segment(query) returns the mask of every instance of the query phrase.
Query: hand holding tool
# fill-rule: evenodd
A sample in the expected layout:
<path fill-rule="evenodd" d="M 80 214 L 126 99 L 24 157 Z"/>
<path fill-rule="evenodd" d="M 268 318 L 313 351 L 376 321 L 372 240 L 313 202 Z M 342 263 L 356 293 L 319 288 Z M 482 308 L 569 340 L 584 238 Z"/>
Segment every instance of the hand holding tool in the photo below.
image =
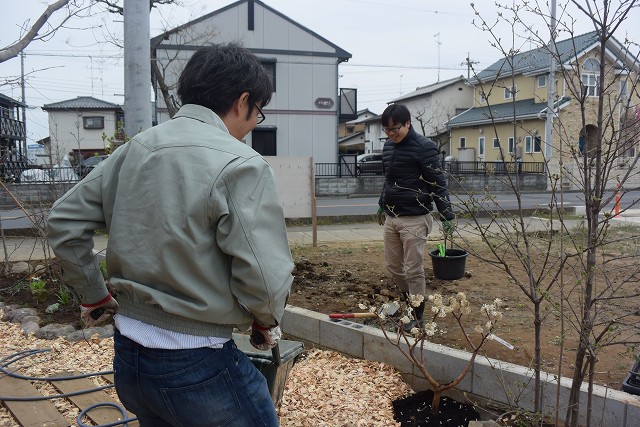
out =
<path fill-rule="evenodd" d="M 81 319 L 87 326 L 91 327 L 96 326 L 109 320 L 118 310 L 118 302 L 109 294 L 105 299 L 93 304 L 81 304 Z"/>

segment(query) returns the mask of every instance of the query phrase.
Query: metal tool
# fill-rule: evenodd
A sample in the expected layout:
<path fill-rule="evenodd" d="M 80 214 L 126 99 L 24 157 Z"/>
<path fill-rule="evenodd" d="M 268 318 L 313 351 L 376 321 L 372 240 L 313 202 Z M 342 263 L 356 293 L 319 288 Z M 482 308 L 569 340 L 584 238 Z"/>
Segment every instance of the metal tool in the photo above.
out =
<path fill-rule="evenodd" d="M 336 319 L 359 318 L 373 318 L 377 317 L 382 314 L 389 316 L 393 315 L 397 312 L 401 305 L 396 301 L 394 301 L 384 305 L 378 312 L 352 313 L 333 313 L 329 314 L 329 318 Z"/>

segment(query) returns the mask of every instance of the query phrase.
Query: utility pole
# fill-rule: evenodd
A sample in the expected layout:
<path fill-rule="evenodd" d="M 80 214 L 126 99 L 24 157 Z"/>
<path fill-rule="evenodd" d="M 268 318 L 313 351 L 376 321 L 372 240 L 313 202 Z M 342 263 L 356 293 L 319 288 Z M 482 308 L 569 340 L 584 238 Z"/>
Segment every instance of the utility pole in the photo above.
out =
<path fill-rule="evenodd" d="M 27 156 L 27 142 L 26 140 L 27 136 L 27 132 L 26 124 L 27 126 L 26 113 L 26 96 L 24 74 L 24 51 L 20 51 L 21 63 L 21 97 L 22 105 L 22 121 L 25 129 L 24 142 L 20 143 L 19 141 L 19 151 L 20 157 Z M 24 153 L 23 150 L 23 144 L 24 146 Z"/>
<path fill-rule="evenodd" d="M 128 137 L 132 137 L 138 133 L 151 127 L 152 114 L 151 109 L 151 77 L 150 54 L 150 29 L 149 2 L 137 0 L 124 0 L 124 73 L 125 99 L 124 103 L 125 121 L 125 132 Z"/>
<path fill-rule="evenodd" d="M 470 72 L 474 64 L 478 64 L 480 62 L 478 61 L 471 61 L 468 53 L 466 59 L 465 57 L 465 62 L 461 63 L 461 65 L 466 65 L 467 67 L 467 78 L 469 81 L 470 77 Z"/>
<path fill-rule="evenodd" d="M 556 47 L 555 43 L 556 37 L 556 0 L 551 0 L 551 7 L 550 46 L 549 53 L 550 59 L 549 64 L 549 68 L 547 104 L 547 109 L 545 129 L 545 158 L 550 159 L 552 155 L 552 141 L 553 119 L 555 112 L 555 95 Z"/>
<path fill-rule="evenodd" d="M 440 33 L 438 33 L 433 36 L 436 37 L 436 40 L 438 52 L 438 73 L 437 80 L 439 83 L 440 79 L 440 45 L 442 44 L 440 41 Z"/>

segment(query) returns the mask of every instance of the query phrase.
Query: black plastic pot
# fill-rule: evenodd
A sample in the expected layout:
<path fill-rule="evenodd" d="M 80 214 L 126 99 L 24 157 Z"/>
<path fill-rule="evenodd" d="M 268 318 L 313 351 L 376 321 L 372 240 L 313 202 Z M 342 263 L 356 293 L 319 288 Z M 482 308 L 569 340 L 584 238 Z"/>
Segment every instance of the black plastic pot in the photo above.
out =
<path fill-rule="evenodd" d="M 435 277 L 444 280 L 454 280 L 462 278 L 464 276 L 465 272 L 466 259 L 468 255 L 468 251 L 461 249 L 447 249 L 444 257 L 439 256 L 439 250 L 437 249 L 430 252 Z"/>

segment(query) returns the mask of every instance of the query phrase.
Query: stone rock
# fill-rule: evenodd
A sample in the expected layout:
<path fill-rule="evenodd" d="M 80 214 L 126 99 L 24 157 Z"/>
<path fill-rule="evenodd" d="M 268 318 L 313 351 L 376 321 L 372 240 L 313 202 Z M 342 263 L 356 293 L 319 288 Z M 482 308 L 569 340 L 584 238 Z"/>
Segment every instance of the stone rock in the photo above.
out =
<path fill-rule="evenodd" d="M 31 274 L 33 270 L 31 266 L 26 262 L 22 261 L 13 264 L 11 269 L 11 273 L 14 274 Z"/>
<path fill-rule="evenodd" d="M 35 334 L 36 338 L 43 339 L 52 340 L 72 333 L 76 330 L 72 325 L 54 324 L 49 324 L 40 328 Z"/>
<path fill-rule="evenodd" d="M 23 331 L 25 335 L 34 334 L 39 330 L 39 326 L 37 322 L 27 321 L 29 322 L 22 323 L 21 326 Z"/>
<path fill-rule="evenodd" d="M 501 426 L 494 421 L 492 420 L 488 420 L 486 421 L 470 421 L 468 425 L 468 427 L 499 427 Z"/>
<path fill-rule="evenodd" d="M 37 310 L 30 308 L 14 308 L 16 309 L 8 310 L 5 314 L 6 320 L 13 323 L 21 323 L 24 318 L 28 316 L 37 316 Z"/>
<path fill-rule="evenodd" d="M 54 313 L 58 311 L 60 307 L 60 305 L 59 303 L 56 303 L 49 305 L 45 310 L 46 313 L 50 314 Z"/>
<path fill-rule="evenodd" d="M 112 337 L 114 333 L 113 325 L 107 325 L 102 327 L 94 327 L 86 328 L 81 330 L 77 330 L 64 336 L 69 341 L 73 341 L 90 340 L 94 334 L 98 334 L 98 338 L 105 338 Z"/>
<path fill-rule="evenodd" d="M 41 322 L 41 318 L 39 316 L 35 315 L 36 316 L 27 316 L 23 317 L 20 321 L 20 323 L 24 323 L 33 322 L 38 324 L 38 326 Z"/>

